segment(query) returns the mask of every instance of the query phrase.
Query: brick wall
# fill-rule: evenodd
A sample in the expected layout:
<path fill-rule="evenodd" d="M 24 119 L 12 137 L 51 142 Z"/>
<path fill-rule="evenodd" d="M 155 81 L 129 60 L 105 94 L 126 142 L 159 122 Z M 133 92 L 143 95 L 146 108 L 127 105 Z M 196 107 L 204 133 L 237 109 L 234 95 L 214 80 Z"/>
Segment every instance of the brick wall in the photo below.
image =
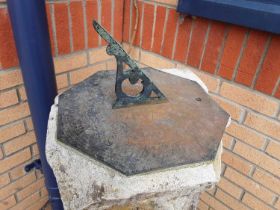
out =
<path fill-rule="evenodd" d="M 13 209 L 37 210 L 45 205 L 48 199 L 47 191 L 44 184 L 44 178 L 40 172 L 36 171 L 32 171 L 28 173 L 24 173 L 24 166 L 39 157 L 38 149 L 30 115 L 29 107 L 19 66 L 9 18 L 5 1 L 0 1 L 0 113 L 0 210 Z M 57 85 L 60 93 L 61 92 L 84 79 L 98 70 L 111 69 L 114 64 L 113 58 L 108 56 L 105 51 L 104 44 L 95 32 L 92 26 L 92 19 L 98 19 L 120 42 L 122 38 L 122 18 L 123 0 L 85 1 L 79 0 L 77 1 L 49 1 L 46 6 L 47 11 L 52 50 L 54 58 Z"/>
<path fill-rule="evenodd" d="M 280 90 L 279 69 L 280 56 L 277 50 L 280 46 L 280 37 L 272 34 L 199 18 L 194 19 L 186 18 L 182 19 L 175 11 L 176 0 L 147 0 L 138 2 L 139 12 L 139 23 L 131 54 L 141 65 L 159 68 L 191 68 L 208 86 L 211 96 L 225 109 L 231 114 L 233 121 L 223 137 L 224 145 L 222 179 L 217 187 L 202 195 L 199 209 L 280 209 L 280 123 L 279 106 Z M 44 178 L 40 173 L 33 171 L 27 174 L 23 170 L 24 165 L 39 157 L 31 119 L 15 48 L 10 24 L 7 12 L 5 1 L 0 0 L 0 145 L 0 209 L 39 209 L 47 202 L 47 192 L 44 186 Z M 92 19 L 98 19 L 120 42 L 129 43 L 135 21 L 135 11 L 130 0 L 63 0 L 47 2 L 48 21 L 58 87 L 61 92 L 99 70 L 115 68 L 115 61 L 105 53 L 104 43 L 94 31 L 91 25 Z M 127 44 L 123 45 L 128 48 Z"/>
<path fill-rule="evenodd" d="M 280 36 L 260 31 L 200 18 L 181 17 L 175 12 L 176 0 L 147 0 L 138 2 L 139 12 L 139 24 L 133 50 L 134 58 L 144 65 L 160 68 L 191 68 L 207 85 L 211 95 L 232 117 L 232 123 L 223 136 L 224 145 L 222 178 L 217 187 L 203 194 L 199 206 L 199 210 L 212 209 L 220 210 L 227 209 L 234 209 L 238 210 L 245 209 L 280 209 L 280 106 L 280 76 Z M 129 0 L 127 0 L 124 7 L 127 8 L 124 13 L 124 32 L 123 41 L 129 44 L 135 20 L 135 9 Z"/>

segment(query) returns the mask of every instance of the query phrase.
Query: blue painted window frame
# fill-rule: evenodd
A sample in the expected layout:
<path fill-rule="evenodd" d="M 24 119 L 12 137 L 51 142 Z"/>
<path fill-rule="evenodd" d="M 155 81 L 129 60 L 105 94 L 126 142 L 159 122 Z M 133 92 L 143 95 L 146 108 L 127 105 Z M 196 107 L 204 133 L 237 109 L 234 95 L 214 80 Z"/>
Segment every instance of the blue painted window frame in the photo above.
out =
<path fill-rule="evenodd" d="M 177 11 L 189 15 L 203 17 L 229 23 L 245 26 L 251 28 L 257 29 L 274 33 L 280 34 L 280 0 L 178 0 Z"/>

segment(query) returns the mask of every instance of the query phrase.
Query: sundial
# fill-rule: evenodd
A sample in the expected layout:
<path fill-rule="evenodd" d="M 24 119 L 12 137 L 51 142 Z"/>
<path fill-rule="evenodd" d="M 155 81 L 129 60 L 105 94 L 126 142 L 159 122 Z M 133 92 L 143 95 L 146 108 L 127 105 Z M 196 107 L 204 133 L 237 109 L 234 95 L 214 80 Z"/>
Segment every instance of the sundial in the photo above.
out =
<path fill-rule="evenodd" d="M 157 102 L 161 102 L 166 100 L 166 97 L 164 95 L 153 83 L 137 65 L 123 49 L 120 44 L 115 41 L 106 30 L 99 25 L 95 20 L 92 24 L 101 37 L 109 43 L 106 49 L 107 54 L 115 56 L 117 64 L 117 69 L 115 87 L 116 100 L 114 104 L 113 103 L 113 108 L 120 108 L 140 104 L 150 103 Z M 141 91 L 137 94 L 133 96 L 126 94 L 123 89 L 122 84 L 127 78 L 131 85 L 135 85 L 137 82 L 141 82 L 143 87 Z M 131 68 L 125 72 L 123 69 L 123 62 L 127 64 Z M 156 96 L 151 96 L 153 92 Z"/>
<path fill-rule="evenodd" d="M 57 140 L 121 173 L 128 176 L 185 165 L 210 161 L 215 158 L 223 133 L 229 118 L 228 114 L 216 104 L 204 90 L 196 82 L 152 68 L 139 68 L 136 63 L 101 25 L 94 21 L 93 26 L 98 33 L 108 44 L 106 50 L 109 55 L 115 56 L 117 64 L 117 70 L 99 71 L 80 83 L 67 90 L 59 96 L 58 107 Z M 123 69 L 124 62 L 130 69 Z"/>

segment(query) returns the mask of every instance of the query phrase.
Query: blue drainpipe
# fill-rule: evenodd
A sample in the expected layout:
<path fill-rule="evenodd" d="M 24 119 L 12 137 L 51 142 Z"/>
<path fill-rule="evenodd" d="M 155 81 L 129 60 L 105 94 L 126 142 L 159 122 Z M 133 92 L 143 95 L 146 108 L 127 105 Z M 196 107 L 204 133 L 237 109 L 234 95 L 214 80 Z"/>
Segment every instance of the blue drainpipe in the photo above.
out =
<path fill-rule="evenodd" d="M 49 34 L 46 14 L 45 1 L 43 0 L 8 0 L 8 9 L 11 22 L 19 60 L 30 108 L 40 154 L 40 160 L 32 164 L 36 167 L 41 161 L 42 168 L 45 178 L 45 182 L 49 195 L 49 199 L 54 210 L 62 210 L 63 206 L 55 177 L 52 170 L 46 160 L 45 151 L 46 133 L 49 114 L 51 106 L 54 102 L 54 99 L 57 94 L 57 90 L 55 78 L 54 67 L 51 51 Z M 30 164 L 26 169 L 26 170 L 30 169 Z"/>

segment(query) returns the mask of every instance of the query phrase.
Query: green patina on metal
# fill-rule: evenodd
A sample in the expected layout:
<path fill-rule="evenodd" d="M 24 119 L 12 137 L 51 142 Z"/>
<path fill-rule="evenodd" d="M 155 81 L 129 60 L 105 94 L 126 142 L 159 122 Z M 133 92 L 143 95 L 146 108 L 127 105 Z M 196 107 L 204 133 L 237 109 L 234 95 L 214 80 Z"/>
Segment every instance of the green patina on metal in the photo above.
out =
<path fill-rule="evenodd" d="M 117 70 L 115 88 L 115 93 L 117 98 L 115 102 L 112 107 L 115 108 L 120 108 L 129 106 L 136 105 L 151 103 L 161 103 L 167 101 L 167 99 L 165 96 L 155 85 L 143 72 L 138 66 L 134 60 L 130 58 L 130 57 L 121 46 L 118 42 L 114 40 L 112 36 L 97 22 L 93 21 L 94 28 L 97 32 L 108 44 L 106 50 L 107 54 L 115 56 L 117 64 Z M 127 94 L 123 91 L 122 84 L 127 78 L 132 86 L 133 85 L 140 81 L 141 81 L 143 88 L 139 94 L 132 96 Z M 131 69 L 124 71 L 123 67 L 123 63 L 126 63 Z M 151 94 L 154 93 L 154 96 Z"/>

